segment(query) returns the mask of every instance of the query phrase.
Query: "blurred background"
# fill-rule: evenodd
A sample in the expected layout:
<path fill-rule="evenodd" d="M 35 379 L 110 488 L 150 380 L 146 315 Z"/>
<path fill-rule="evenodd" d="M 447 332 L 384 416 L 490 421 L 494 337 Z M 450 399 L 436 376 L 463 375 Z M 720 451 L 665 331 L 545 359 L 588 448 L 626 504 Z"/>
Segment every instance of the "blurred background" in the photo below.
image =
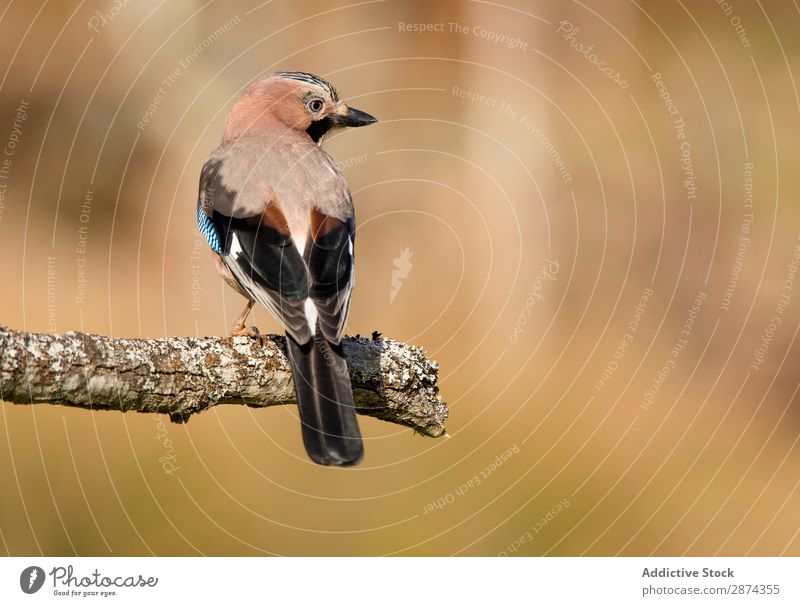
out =
<path fill-rule="evenodd" d="M 0 324 L 32 332 L 84 331 L 127 338 L 227 334 L 243 303 L 218 277 L 194 219 L 199 172 L 237 95 L 258 76 L 281 69 L 310 71 L 329 79 L 347 102 L 380 118 L 377 125 L 342 133 L 325 144 L 351 183 L 357 214 L 357 282 L 347 332 L 383 335 L 421 346 L 440 364 L 441 391 L 450 408 L 449 439 L 431 439 L 374 419 L 360 418 L 368 455 L 361 467 L 346 470 L 317 467 L 305 457 L 294 407 L 217 406 L 181 426 L 155 415 L 73 410 L 58 406 L 0 404 L 0 553 L 15 555 L 450 555 L 800 555 L 798 348 L 800 232 L 797 64 L 800 12 L 793 1 L 640 2 L 481 1 L 251 2 L 138 0 L 10 1 L 0 4 L 0 252 L 4 261 Z M 254 322 L 267 333 L 278 326 L 261 308 Z"/>

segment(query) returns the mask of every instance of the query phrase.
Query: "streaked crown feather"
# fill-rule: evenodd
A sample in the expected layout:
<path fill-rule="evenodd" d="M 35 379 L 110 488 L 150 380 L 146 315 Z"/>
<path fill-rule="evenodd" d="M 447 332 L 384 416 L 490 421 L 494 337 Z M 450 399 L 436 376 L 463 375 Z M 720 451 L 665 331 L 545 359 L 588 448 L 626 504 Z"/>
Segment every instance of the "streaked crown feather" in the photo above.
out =
<path fill-rule="evenodd" d="M 328 82 L 322 78 L 311 73 L 294 71 L 281 71 L 274 74 L 274 75 L 284 78 L 291 79 L 308 83 L 318 86 L 326 90 L 334 101 L 339 101 L 338 93 L 334 87 Z"/>

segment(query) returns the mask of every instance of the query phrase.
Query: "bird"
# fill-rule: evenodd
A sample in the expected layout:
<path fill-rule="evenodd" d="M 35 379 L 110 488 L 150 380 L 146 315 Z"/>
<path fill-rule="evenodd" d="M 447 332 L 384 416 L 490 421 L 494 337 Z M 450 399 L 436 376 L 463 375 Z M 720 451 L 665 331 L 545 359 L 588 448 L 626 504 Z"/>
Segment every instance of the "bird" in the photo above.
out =
<path fill-rule="evenodd" d="M 307 72 L 281 71 L 266 75 L 249 85 L 234 104 L 223 127 L 221 143 L 209 155 L 201 170 L 197 208 L 197 227 L 210 246 L 215 266 L 224 281 L 247 300 L 244 309 L 234 324 L 230 334 L 261 339 L 259 330 L 245 325 L 256 302 L 269 310 L 284 328 L 305 447 L 311 461 L 324 466 L 352 466 L 362 461 L 364 452 L 342 340 L 355 279 L 354 264 L 355 218 L 351 192 L 339 167 L 321 145 L 326 138 L 343 128 L 364 126 L 378 122 L 372 115 L 345 105 L 329 81 Z"/>

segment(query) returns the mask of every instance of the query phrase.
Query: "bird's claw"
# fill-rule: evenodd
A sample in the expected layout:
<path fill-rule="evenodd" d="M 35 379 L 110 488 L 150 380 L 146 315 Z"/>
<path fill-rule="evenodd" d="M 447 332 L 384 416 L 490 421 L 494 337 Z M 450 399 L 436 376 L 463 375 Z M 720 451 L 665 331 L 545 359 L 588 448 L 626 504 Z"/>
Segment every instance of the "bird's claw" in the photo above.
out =
<path fill-rule="evenodd" d="M 264 344 L 264 340 L 259 330 L 256 326 L 247 326 L 243 324 L 235 324 L 231 330 L 231 336 L 244 336 L 254 338 L 260 346 Z"/>

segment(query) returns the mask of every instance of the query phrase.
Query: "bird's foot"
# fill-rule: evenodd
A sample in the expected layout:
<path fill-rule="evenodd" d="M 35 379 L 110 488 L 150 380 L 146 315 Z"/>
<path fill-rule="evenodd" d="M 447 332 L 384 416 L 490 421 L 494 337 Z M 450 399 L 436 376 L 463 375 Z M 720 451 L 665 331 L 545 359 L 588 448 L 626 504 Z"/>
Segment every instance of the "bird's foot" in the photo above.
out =
<path fill-rule="evenodd" d="M 231 330 L 231 336 L 244 336 L 256 339 L 259 345 L 263 345 L 264 340 L 259 330 L 256 326 L 249 326 L 249 327 L 242 323 L 242 324 L 236 323 Z"/>

